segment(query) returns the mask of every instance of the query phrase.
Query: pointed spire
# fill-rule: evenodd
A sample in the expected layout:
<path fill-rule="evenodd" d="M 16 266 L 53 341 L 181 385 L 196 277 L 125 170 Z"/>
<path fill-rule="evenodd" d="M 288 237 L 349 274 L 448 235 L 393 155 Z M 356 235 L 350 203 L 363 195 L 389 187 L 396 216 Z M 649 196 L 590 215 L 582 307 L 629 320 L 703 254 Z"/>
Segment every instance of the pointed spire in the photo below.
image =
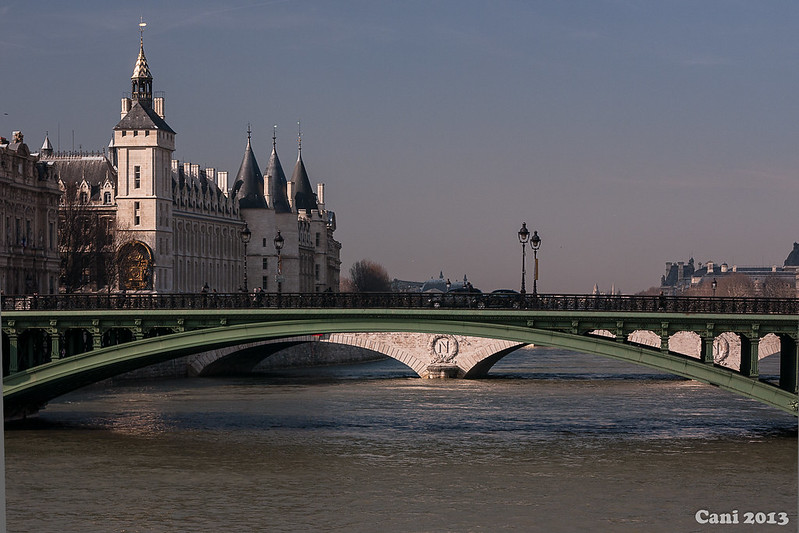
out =
<path fill-rule="evenodd" d="M 49 131 L 46 131 L 46 135 L 42 146 L 40 151 L 43 156 L 48 156 L 53 153 L 53 149 L 51 143 L 49 139 Z"/>
<path fill-rule="evenodd" d="M 142 20 L 139 25 L 140 29 L 140 48 L 131 79 L 132 88 L 131 93 L 132 99 L 150 105 L 152 104 L 152 76 L 144 53 L 143 44 L 143 32 L 146 25 Z"/>
<path fill-rule="evenodd" d="M 238 199 L 240 208 L 268 208 L 264 195 L 263 178 L 251 147 L 251 129 L 248 123 L 247 136 L 247 143 L 244 156 L 234 183 L 234 190 L 235 198 Z"/>
<path fill-rule="evenodd" d="M 272 204 L 271 207 L 278 213 L 290 213 L 291 211 L 287 196 L 287 181 L 276 151 L 276 124 L 273 130 L 273 149 L 267 167 L 265 178 L 270 199 Z"/>
<path fill-rule="evenodd" d="M 294 197 L 293 205 L 297 212 L 313 210 L 318 209 L 317 200 L 310 183 L 310 181 L 302 159 L 301 148 L 301 134 L 300 123 L 298 120 L 298 158 L 294 168 L 291 181 L 293 185 L 292 190 Z"/>

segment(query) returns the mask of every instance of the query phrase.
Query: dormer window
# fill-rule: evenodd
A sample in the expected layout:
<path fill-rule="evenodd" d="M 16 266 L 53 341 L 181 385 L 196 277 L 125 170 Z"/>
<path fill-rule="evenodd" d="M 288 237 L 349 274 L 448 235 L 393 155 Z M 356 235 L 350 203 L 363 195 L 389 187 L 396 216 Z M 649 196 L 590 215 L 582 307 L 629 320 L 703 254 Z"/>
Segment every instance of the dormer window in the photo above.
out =
<path fill-rule="evenodd" d="M 105 191 L 104 194 L 103 201 L 104 205 L 110 205 L 111 203 L 111 192 L 109 191 Z"/>

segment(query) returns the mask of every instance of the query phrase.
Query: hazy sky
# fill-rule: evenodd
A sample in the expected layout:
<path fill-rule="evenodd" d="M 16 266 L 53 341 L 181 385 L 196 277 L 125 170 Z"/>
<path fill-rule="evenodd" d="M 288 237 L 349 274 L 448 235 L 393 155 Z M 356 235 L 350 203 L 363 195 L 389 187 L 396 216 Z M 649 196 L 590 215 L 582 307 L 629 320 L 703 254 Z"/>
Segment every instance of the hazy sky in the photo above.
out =
<path fill-rule="evenodd" d="M 796 211 L 799 194 L 799 2 L 785 1 L 424 1 L 412 2 L 296 0 L 289 1 L 69 2 L 4 1 L 0 6 L 0 134 L 22 129 L 31 148 L 39 149 L 46 130 L 61 149 L 77 148 L 98 149 L 107 145 L 138 53 L 140 16 L 148 23 L 143 40 L 156 91 L 165 91 L 167 121 L 178 134 L 175 158 L 236 173 L 244 153 L 247 123 L 252 123 L 254 152 L 263 169 L 271 149 L 272 125 L 277 124 L 278 152 L 289 176 L 296 160 L 297 119 L 302 121 L 304 159 L 312 182 L 326 182 L 327 207 L 336 211 L 344 271 L 360 258 L 382 262 L 393 278 L 425 280 L 442 270 L 450 278 L 468 278 L 482 290 L 520 286 L 521 251 L 516 234 L 523 220 L 541 235 L 539 292 L 589 292 L 594 284 L 634 292 L 658 284 L 666 261 L 694 259 L 742 265 L 782 264 L 799 235 Z"/>

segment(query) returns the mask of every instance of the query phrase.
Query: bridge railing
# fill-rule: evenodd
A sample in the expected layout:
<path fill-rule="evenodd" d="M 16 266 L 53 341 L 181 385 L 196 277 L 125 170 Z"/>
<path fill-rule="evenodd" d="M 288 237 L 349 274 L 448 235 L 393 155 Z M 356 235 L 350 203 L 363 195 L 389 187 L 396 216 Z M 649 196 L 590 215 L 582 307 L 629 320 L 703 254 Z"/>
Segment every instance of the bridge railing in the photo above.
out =
<path fill-rule="evenodd" d="M 124 293 L 2 296 L 2 310 L 9 311 L 77 310 L 137 310 L 230 309 L 268 308 L 280 309 L 335 308 L 478 309 L 656 312 L 733 314 L 799 314 L 799 298 L 767 298 L 648 296 L 556 294 L 525 295 L 509 293 L 496 294 L 470 293 L 255 293 L 176 293 L 172 294 Z"/>

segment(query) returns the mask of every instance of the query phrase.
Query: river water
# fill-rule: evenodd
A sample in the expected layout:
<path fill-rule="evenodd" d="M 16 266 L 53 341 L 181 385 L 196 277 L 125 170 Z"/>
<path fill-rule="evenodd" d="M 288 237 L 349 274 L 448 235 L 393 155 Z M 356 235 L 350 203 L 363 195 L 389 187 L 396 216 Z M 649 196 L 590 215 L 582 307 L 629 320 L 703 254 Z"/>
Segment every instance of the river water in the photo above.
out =
<path fill-rule="evenodd" d="M 525 348 L 498 362 L 486 380 L 421 380 L 396 361 L 275 372 L 265 376 L 172 380 L 86 388 L 51 403 L 36 420 L 6 427 L 7 521 L 10 532 L 286 532 L 335 531 L 358 532 L 632 531 L 651 532 L 714 531 L 797 531 L 797 418 L 711 387 L 614 361 L 555 349 Z M 699 509 L 712 513 L 753 512 L 787 512 L 788 525 L 703 525 L 694 518 Z"/>

